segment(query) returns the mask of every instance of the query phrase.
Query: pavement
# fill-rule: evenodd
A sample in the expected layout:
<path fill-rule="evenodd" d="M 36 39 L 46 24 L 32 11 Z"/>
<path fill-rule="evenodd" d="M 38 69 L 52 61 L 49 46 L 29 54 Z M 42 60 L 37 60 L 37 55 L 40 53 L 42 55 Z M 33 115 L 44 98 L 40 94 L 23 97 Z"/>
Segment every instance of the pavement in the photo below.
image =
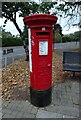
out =
<path fill-rule="evenodd" d="M 79 113 L 81 112 L 80 107 L 80 100 L 79 93 L 80 95 L 79 91 L 80 93 L 79 86 L 81 85 L 81 81 L 79 81 L 81 78 L 81 74 L 76 74 L 76 76 L 75 77 L 69 76 L 66 78 L 65 78 L 64 82 L 55 84 L 52 88 L 52 99 L 51 104 L 45 107 L 37 107 L 32 105 L 30 101 L 30 99 L 14 100 L 11 99 L 7 101 L 6 100 L 2 100 L 2 106 L 1 105 L 0 103 L 0 116 L 2 116 L 3 120 L 5 118 L 14 118 L 12 119 L 16 120 L 16 118 L 45 118 L 43 119 L 48 118 L 61 118 L 59 119 L 68 118 L 73 118 L 75 119 L 80 118 L 80 114 Z M 25 98 L 27 98 L 26 96 Z M 2 110 L 1 108 L 2 107 Z"/>
<path fill-rule="evenodd" d="M 16 118 L 79 118 L 79 110 L 80 112 L 79 107 L 79 77 L 78 74 L 75 78 L 71 77 L 70 76 L 70 80 L 66 79 L 63 83 L 55 84 L 55 86 L 53 86 L 52 91 L 52 101 L 50 105 L 45 107 L 36 107 L 31 104 L 29 100 L 9 100 L 7 101 L 3 100 L 2 105 L 2 118 L 14 118 L 14 120 L 16 120 Z"/>

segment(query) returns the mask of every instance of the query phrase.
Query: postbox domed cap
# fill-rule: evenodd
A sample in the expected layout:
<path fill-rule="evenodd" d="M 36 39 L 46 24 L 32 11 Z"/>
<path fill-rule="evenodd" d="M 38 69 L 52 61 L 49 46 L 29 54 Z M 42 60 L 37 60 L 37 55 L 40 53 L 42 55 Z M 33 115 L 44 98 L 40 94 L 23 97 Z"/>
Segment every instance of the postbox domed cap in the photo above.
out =
<path fill-rule="evenodd" d="M 57 22 L 57 17 L 53 15 L 47 14 L 33 14 L 35 15 L 27 16 L 23 19 L 24 23 L 28 25 L 28 27 L 31 27 L 29 28 L 33 27 L 46 26 L 50 27 Z"/>

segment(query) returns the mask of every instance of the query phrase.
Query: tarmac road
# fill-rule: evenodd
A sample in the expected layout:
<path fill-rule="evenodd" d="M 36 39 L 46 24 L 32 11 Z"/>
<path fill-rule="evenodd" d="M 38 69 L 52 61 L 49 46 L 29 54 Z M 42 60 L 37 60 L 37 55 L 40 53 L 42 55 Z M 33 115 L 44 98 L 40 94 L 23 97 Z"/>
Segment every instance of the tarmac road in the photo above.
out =
<path fill-rule="evenodd" d="M 11 49 L 12 48 L 13 50 L 13 52 L 12 53 L 8 53 L 8 54 L 2 55 L 2 68 L 3 68 L 7 65 L 12 63 L 16 60 L 23 58 L 25 58 L 25 52 L 23 46 L 18 46 L 16 47 L 6 47 L 2 48 L 2 52 L 1 50 L 2 54 L 3 54 L 3 50 Z"/>
<path fill-rule="evenodd" d="M 79 47 L 79 42 L 68 42 L 66 43 L 55 43 L 54 48 L 57 49 L 63 49 L 61 50 L 71 49 Z"/>
<path fill-rule="evenodd" d="M 16 46 L 12 47 L 4 47 L 1 49 L 0 47 L 0 56 L 2 55 L 2 57 L 1 59 L 0 57 L 0 64 L 1 62 L 0 67 L 1 68 L 2 68 L 11 63 L 15 61 L 16 60 L 20 59 L 21 58 L 25 58 L 25 52 L 23 46 Z M 79 42 L 69 42 L 67 43 L 55 43 L 54 45 L 54 49 L 55 49 L 59 50 L 60 48 L 60 52 L 62 55 L 63 51 L 66 51 L 74 48 L 78 48 L 79 46 Z M 1 54 L 3 54 L 3 50 L 11 49 L 12 48 L 13 49 L 13 53 L 11 53 L 3 55 Z"/>

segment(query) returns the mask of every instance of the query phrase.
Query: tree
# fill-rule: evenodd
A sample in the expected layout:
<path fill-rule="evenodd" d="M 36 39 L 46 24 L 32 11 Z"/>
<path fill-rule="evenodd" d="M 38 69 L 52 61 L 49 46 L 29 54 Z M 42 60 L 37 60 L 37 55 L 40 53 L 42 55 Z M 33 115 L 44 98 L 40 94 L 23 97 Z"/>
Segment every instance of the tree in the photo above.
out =
<path fill-rule="evenodd" d="M 28 30 L 25 24 L 24 26 L 23 33 L 23 37 L 22 38 L 24 39 L 24 43 L 28 45 Z"/>
<path fill-rule="evenodd" d="M 9 32 L 5 32 L 5 29 L 2 29 L 2 37 L 9 38 L 7 37 L 12 37 L 12 34 Z"/>
<path fill-rule="evenodd" d="M 74 33 L 75 38 L 77 38 L 81 37 L 81 31 L 78 31 Z"/>
<path fill-rule="evenodd" d="M 81 1 L 77 2 L 67 2 L 64 0 L 61 1 L 60 3 L 56 2 L 43 2 L 43 0 L 40 0 L 40 4 L 35 2 L 30 1 L 30 2 L 5 2 L 2 3 L 2 16 L 6 18 L 5 23 L 8 21 L 6 20 L 8 20 L 12 21 L 19 33 L 22 38 L 23 34 L 23 33 L 19 27 L 17 23 L 16 16 L 17 11 L 19 13 L 19 17 L 22 17 L 20 16 L 24 17 L 24 16 L 36 13 L 49 13 L 47 14 L 51 13 L 51 9 L 52 10 L 52 14 L 55 15 L 66 18 L 68 18 L 68 22 L 67 22 L 66 26 L 70 27 L 70 25 L 79 25 L 80 28 L 81 26 L 81 25 L 80 21 L 76 23 L 77 22 L 75 22 L 77 18 L 81 16 L 80 11 L 79 13 L 79 8 L 81 4 Z"/>
<path fill-rule="evenodd" d="M 57 42 L 63 43 L 62 42 L 62 37 L 58 30 L 55 30 L 55 36 L 54 34 L 55 38 L 54 41 Z"/>
<path fill-rule="evenodd" d="M 63 37 L 62 30 L 62 26 L 61 28 L 60 24 L 56 24 L 54 27 L 54 34 L 53 39 L 53 43 L 56 42 L 62 42 L 62 35 Z"/>
<path fill-rule="evenodd" d="M 63 36 L 62 32 L 62 28 L 60 24 L 56 24 L 54 28 L 56 32 L 56 29 L 62 37 Z"/>
<path fill-rule="evenodd" d="M 27 3 L 23 2 L 3 2 L 2 5 L 2 16 L 6 18 L 5 22 L 4 23 L 6 24 L 8 19 L 9 21 L 10 19 L 11 23 L 12 21 L 18 31 L 21 37 L 23 36 L 23 32 L 22 32 L 17 23 L 16 17 L 17 11 L 19 13 L 19 17 L 23 17 L 32 13 L 35 13 L 37 11 L 37 7 L 38 7 L 36 3 L 34 2 L 25 2 Z"/>
<path fill-rule="evenodd" d="M 34 14 L 37 10 L 38 8 L 38 4 L 34 2 L 30 2 L 32 1 L 28 2 L 10 2 L 6 3 L 8 2 L 3 2 L 2 5 L 2 16 L 6 18 L 5 23 L 6 25 L 7 20 L 8 20 L 12 21 L 18 31 L 20 35 L 23 40 L 24 42 L 25 40 L 24 36 L 25 38 L 24 34 L 19 27 L 17 23 L 16 17 L 17 11 L 19 13 L 19 17 L 23 17 L 30 14 Z M 26 52 L 27 57 L 28 59 L 28 55 Z M 28 48 L 27 46 L 27 50 L 28 52 Z"/>
<path fill-rule="evenodd" d="M 77 20 L 77 18 L 80 14 L 78 10 L 79 6 L 81 5 L 81 1 L 79 2 L 66 2 L 65 0 L 61 0 L 64 1 L 58 4 L 58 2 L 43 2 L 43 0 L 40 0 L 41 4 L 35 2 L 29 1 L 31 2 L 7 2 L 9 3 L 5 2 L 2 2 L 2 16 L 6 18 L 5 22 L 6 24 L 7 20 L 9 20 L 13 22 L 18 31 L 21 36 L 22 36 L 22 32 L 17 23 L 16 16 L 17 11 L 19 13 L 19 17 L 24 17 L 24 16 L 36 13 L 45 13 L 50 14 L 51 12 L 50 10 L 52 9 L 52 14 L 62 17 L 66 18 L 67 16 L 68 18 L 68 26 L 70 26 L 70 24 L 76 25 L 75 21 L 75 17 Z M 80 21 L 76 24 L 80 25 Z M 73 21 L 72 23 L 69 21 Z"/>
<path fill-rule="evenodd" d="M 13 36 L 10 32 L 6 32 L 5 29 L 2 28 L 2 47 L 16 46 L 20 46 L 23 45 L 23 41 L 22 41 L 21 37 L 17 36 Z"/>

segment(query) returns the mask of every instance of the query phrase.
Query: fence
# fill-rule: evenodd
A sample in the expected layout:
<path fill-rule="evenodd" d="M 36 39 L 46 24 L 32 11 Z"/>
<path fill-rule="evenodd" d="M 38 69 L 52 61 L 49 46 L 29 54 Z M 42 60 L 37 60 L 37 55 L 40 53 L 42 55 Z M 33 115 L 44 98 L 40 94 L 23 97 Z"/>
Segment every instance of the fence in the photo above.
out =
<path fill-rule="evenodd" d="M 8 65 L 13 63 L 17 60 L 24 58 L 25 60 L 25 54 L 21 54 L 15 55 L 13 54 L 9 56 L 2 56 L 2 60 L 0 58 L 0 61 L 2 61 L 2 67 L 1 65 L 0 67 L 4 68 Z"/>
<path fill-rule="evenodd" d="M 25 52 L 25 51 L 23 47 L 24 46 L 18 46 L 14 47 L 6 47 L 2 48 L 1 52 L 2 56 L 1 54 L 2 58 L 1 56 L 0 61 L 1 65 L 0 63 L 0 68 L 4 68 L 8 65 L 13 63 L 17 60 L 24 58 L 25 60 L 25 55 L 26 57 Z"/>

